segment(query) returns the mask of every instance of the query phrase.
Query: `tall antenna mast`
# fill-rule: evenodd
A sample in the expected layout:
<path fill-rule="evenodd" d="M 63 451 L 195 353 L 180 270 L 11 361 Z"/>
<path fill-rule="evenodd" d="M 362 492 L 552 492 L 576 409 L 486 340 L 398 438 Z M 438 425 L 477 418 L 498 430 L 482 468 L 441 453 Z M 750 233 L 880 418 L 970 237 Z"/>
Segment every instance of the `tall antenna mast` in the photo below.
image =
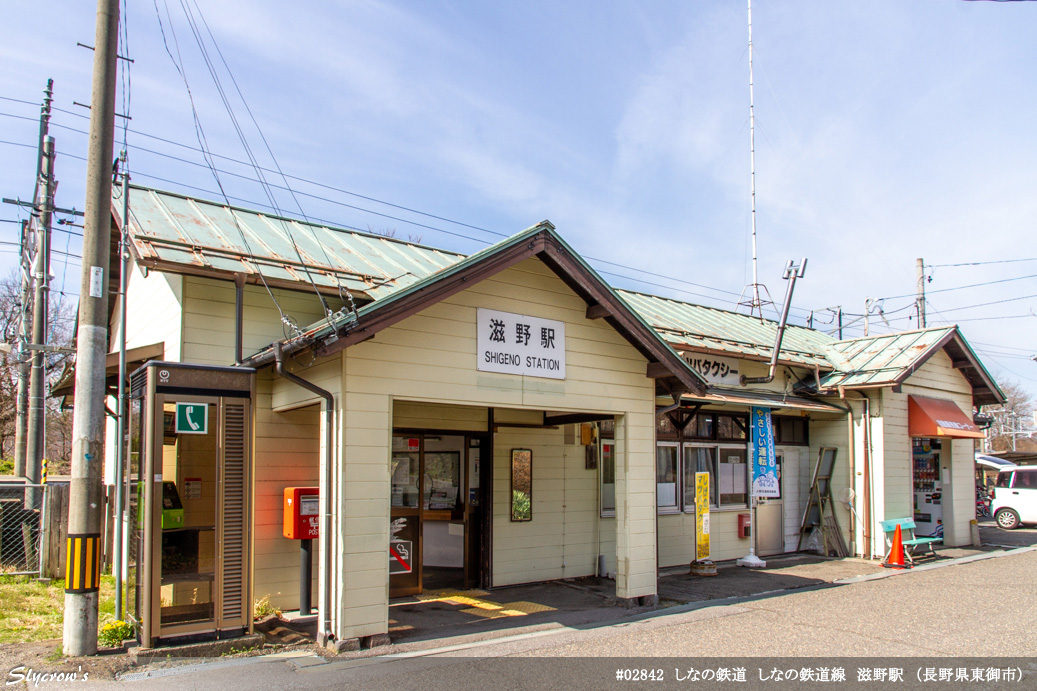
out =
<path fill-rule="evenodd" d="M 748 0 L 748 29 L 749 35 L 748 52 L 749 56 L 750 148 L 751 211 L 752 239 L 752 260 L 753 282 L 742 290 L 738 306 L 748 306 L 751 316 L 759 309 L 759 317 L 763 320 L 763 304 L 774 304 L 765 286 L 761 285 L 758 280 L 758 267 L 756 219 L 755 166 L 755 156 L 753 78 L 752 23 L 751 0 Z M 761 297 L 761 288 L 767 295 L 767 300 L 763 301 Z M 751 297 L 746 297 L 746 293 L 751 289 Z"/>

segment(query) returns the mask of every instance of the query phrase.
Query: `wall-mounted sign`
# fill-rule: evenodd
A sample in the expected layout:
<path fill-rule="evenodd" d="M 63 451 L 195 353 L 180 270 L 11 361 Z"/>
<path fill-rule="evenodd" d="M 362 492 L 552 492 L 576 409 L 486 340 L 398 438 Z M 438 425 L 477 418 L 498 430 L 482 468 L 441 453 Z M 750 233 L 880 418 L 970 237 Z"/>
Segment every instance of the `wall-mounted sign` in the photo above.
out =
<path fill-rule="evenodd" d="M 707 382 L 715 384 L 739 386 L 740 382 L 739 362 L 734 359 L 704 354 L 684 352 L 683 356 L 693 369 L 701 375 Z"/>
<path fill-rule="evenodd" d="M 753 468 L 752 497 L 780 497 L 780 479 L 778 475 L 774 445 L 771 413 L 769 408 L 757 407 L 752 407 L 751 411 L 753 452 L 752 457 Z"/>
<path fill-rule="evenodd" d="M 558 379 L 565 379 L 565 322 L 478 308 L 477 321 L 477 370 L 482 371 Z"/>
<path fill-rule="evenodd" d="M 176 411 L 175 432 L 179 434 L 207 434 L 207 424 L 208 420 L 207 409 L 207 403 L 196 403 L 176 402 Z"/>

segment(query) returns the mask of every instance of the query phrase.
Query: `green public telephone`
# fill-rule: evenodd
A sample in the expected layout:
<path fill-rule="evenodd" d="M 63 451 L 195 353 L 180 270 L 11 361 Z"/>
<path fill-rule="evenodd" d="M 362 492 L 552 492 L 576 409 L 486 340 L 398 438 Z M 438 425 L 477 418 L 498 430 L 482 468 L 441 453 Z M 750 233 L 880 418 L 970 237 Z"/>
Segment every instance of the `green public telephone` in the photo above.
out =
<path fill-rule="evenodd" d="M 175 483 L 167 480 L 163 485 L 162 514 L 162 529 L 165 530 L 178 528 L 182 528 L 184 524 L 184 510 Z"/>

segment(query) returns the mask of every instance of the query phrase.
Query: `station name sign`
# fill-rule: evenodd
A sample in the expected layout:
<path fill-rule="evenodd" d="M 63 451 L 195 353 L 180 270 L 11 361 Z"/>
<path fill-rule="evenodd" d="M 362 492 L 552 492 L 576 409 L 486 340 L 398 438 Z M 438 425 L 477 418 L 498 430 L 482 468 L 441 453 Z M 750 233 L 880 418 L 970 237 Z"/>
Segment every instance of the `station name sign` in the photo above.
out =
<path fill-rule="evenodd" d="M 565 322 L 485 309 L 477 309 L 477 370 L 481 371 L 558 379 L 565 379 Z"/>

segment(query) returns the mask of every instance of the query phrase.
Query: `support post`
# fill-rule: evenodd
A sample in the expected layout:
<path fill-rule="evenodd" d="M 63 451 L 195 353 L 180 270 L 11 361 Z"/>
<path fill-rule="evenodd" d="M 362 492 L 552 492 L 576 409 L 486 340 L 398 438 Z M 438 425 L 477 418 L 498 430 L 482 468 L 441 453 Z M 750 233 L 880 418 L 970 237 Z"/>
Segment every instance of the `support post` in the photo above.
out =
<path fill-rule="evenodd" d="M 299 610 L 300 616 L 309 616 L 311 612 L 312 568 L 312 539 L 302 539 L 300 543 L 300 603 Z"/>
<path fill-rule="evenodd" d="M 66 566 L 66 588 L 63 630 L 63 653 L 70 656 L 94 655 L 97 651 L 99 548 L 101 528 L 101 465 L 104 456 L 105 396 L 105 365 L 107 346 L 107 283 L 109 268 L 111 205 L 111 173 L 114 132 L 117 44 L 119 17 L 119 0 L 98 0 L 95 41 L 88 154 L 77 348 L 69 511 L 68 551 L 73 557 Z M 73 564 L 83 565 L 82 571 L 73 574 Z"/>
<path fill-rule="evenodd" d="M 129 177 L 126 151 L 120 151 L 122 178 L 122 226 L 119 246 L 120 278 L 119 296 L 120 301 L 119 320 L 120 327 L 119 346 L 119 358 L 115 453 L 115 473 L 114 550 L 112 568 L 115 579 L 115 620 L 123 620 L 123 579 L 124 487 L 123 481 L 127 442 L 126 425 L 128 394 L 126 351 L 127 306 L 126 301 L 127 294 L 129 261 L 128 239 L 129 229 L 128 211 Z"/>

